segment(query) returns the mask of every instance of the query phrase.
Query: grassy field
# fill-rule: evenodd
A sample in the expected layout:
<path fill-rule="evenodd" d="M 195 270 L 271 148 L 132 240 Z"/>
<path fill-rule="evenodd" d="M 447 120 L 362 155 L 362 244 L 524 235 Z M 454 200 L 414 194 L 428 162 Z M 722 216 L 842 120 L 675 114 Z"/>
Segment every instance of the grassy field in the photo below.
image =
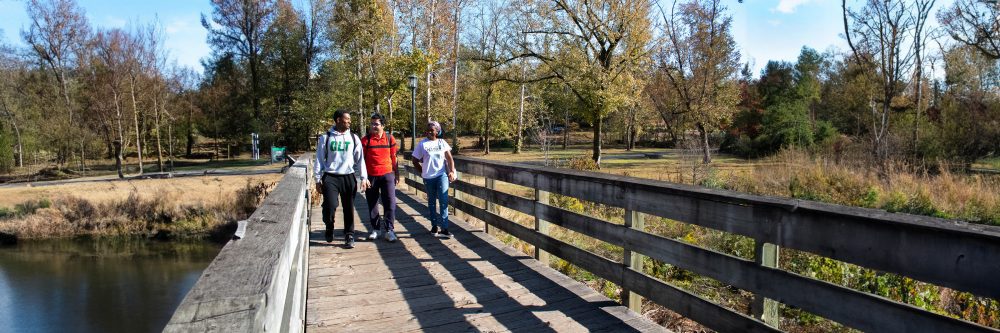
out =
<path fill-rule="evenodd" d="M 51 201 L 66 196 L 72 196 L 84 198 L 96 204 L 125 199 L 133 193 L 144 196 L 158 196 L 176 200 L 179 204 L 214 203 L 224 199 L 226 195 L 246 185 L 247 181 L 257 183 L 263 182 L 268 183 L 274 182 L 281 178 L 282 174 L 270 174 L 250 176 L 217 176 L 213 175 L 167 179 L 157 179 L 98 181 L 35 187 L 29 185 L 0 188 L 0 207 L 12 208 L 16 205 L 28 201 L 47 199 Z"/>
<path fill-rule="evenodd" d="M 30 185 L 0 188 L 0 236 L 29 239 L 82 236 L 115 236 L 188 237 L 221 236 L 233 222 L 248 217 L 283 174 L 266 174 L 250 176 L 204 176 L 162 179 L 95 181 L 34 187 Z"/>

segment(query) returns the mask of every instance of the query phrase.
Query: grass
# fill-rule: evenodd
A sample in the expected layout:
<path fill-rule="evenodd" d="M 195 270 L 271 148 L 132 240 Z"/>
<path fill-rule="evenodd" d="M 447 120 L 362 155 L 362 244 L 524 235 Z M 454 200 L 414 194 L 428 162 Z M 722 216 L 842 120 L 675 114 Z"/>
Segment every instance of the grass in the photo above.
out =
<path fill-rule="evenodd" d="M 10 174 L 0 175 L 0 183 L 70 179 L 85 177 L 96 177 L 117 175 L 114 159 L 87 160 L 87 172 L 79 171 L 79 164 L 66 165 L 62 170 L 50 163 L 41 163 L 14 169 Z M 280 169 L 283 164 L 279 163 L 269 164 L 266 155 L 260 160 L 251 160 L 247 154 L 229 159 L 198 159 L 174 158 L 174 171 L 190 171 L 212 169 L 243 170 L 241 171 Z M 138 171 L 137 159 L 133 158 L 127 161 L 123 168 L 126 175 L 135 175 Z M 155 158 L 151 159 L 147 157 L 144 161 L 144 169 L 145 173 L 159 172 Z M 164 160 L 164 167 L 168 172 L 170 165 L 167 160 Z"/>
<path fill-rule="evenodd" d="M 133 236 L 138 235 L 163 238 L 219 236 L 227 232 L 232 222 L 248 217 L 281 175 L 276 174 L 255 176 L 220 176 L 97 182 L 34 187 L 0 188 L 0 207 L 0 211 L 14 212 L 0 218 L 0 234 L 12 235 L 19 239 L 30 239 L 87 236 Z M 20 207 L 35 207 L 30 211 Z"/>
<path fill-rule="evenodd" d="M 1000 171 L 1000 156 L 994 156 L 992 157 L 984 158 L 977 161 L 971 166 L 974 168 L 993 170 Z"/>

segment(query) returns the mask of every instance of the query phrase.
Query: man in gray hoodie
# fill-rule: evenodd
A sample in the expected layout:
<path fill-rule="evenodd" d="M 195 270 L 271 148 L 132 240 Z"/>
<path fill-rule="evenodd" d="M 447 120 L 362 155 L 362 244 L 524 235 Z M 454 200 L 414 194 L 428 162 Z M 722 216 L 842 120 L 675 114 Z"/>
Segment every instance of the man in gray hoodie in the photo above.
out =
<path fill-rule="evenodd" d="M 322 216 L 325 227 L 325 240 L 331 243 L 333 239 L 333 227 L 334 213 L 338 205 L 337 197 L 343 206 L 345 243 L 345 248 L 353 248 L 355 244 L 354 235 L 354 215 L 353 202 L 358 189 L 358 185 L 355 173 L 360 174 L 362 192 L 370 186 L 367 176 L 360 139 L 357 135 L 350 132 L 351 116 L 346 110 L 337 110 L 334 115 L 335 125 L 318 139 L 314 169 L 314 174 L 317 191 L 323 194 Z"/>

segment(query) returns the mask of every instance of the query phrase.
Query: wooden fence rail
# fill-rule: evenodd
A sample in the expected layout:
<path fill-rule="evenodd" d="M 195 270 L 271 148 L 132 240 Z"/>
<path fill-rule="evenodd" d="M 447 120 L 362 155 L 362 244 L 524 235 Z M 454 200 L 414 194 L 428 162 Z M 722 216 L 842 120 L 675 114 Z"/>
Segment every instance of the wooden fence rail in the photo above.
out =
<path fill-rule="evenodd" d="M 310 172 L 310 155 L 304 155 L 288 169 L 287 173 L 248 220 L 243 239 L 230 241 L 208 267 L 178 307 L 164 330 L 170 332 L 212 331 L 217 332 L 299 332 L 304 330 L 306 291 L 306 279 L 308 274 L 309 196 L 313 181 Z"/>
<path fill-rule="evenodd" d="M 643 179 L 590 172 L 495 162 L 456 156 L 456 167 L 463 174 L 487 178 L 485 185 L 476 185 L 460 179 L 451 186 L 463 194 L 450 201 L 457 210 L 560 258 L 713 329 L 728 332 L 758 332 L 778 330 L 756 318 L 733 311 L 646 274 L 627 255 L 625 262 L 615 262 L 549 236 L 543 228 L 529 228 L 508 220 L 491 210 L 473 205 L 469 199 L 478 198 L 623 248 L 626 253 L 646 256 L 826 318 L 863 331 L 888 332 L 993 332 L 997 330 L 924 310 L 920 308 L 776 268 L 774 262 L 748 260 L 642 231 L 641 225 L 622 225 L 548 205 L 546 200 L 534 200 L 496 190 L 487 184 L 500 181 L 600 204 L 624 208 L 629 215 L 648 214 L 753 238 L 758 245 L 757 256 L 777 253 L 776 246 L 794 249 L 994 299 L 1000 298 L 1000 228 L 941 219 L 791 199 L 758 196 Z M 423 191 L 418 174 L 410 167 L 407 184 Z"/>

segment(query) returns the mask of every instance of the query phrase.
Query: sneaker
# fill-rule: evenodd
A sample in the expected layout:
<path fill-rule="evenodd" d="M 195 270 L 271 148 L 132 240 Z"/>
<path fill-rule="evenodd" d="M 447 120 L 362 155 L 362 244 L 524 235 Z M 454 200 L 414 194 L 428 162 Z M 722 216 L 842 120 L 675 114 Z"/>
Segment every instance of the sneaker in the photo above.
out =
<path fill-rule="evenodd" d="M 437 226 L 433 226 L 430 231 L 430 232 L 432 235 L 436 235 L 438 232 L 438 228 Z"/>
<path fill-rule="evenodd" d="M 442 230 L 438 235 L 438 237 L 445 239 L 450 239 L 452 235 L 451 234 L 447 229 L 442 229 Z"/>
<path fill-rule="evenodd" d="M 368 235 L 367 240 L 369 241 L 373 241 L 377 240 L 378 236 L 378 229 L 375 229 L 371 231 L 372 232 Z"/>
<path fill-rule="evenodd" d="M 389 242 L 394 242 L 397 240 L 397 236 L 395 234 L 393 230 L 389 230 L 389 231 L 385 233 L 385 239 Z"/>
<path fill-rule="evenodd" d="M 333 230 L 329 229 L 326 229 L 325 232 L 325 240 L 328 244 L 329 243 L 333 241 Z"/>
<path fill-rule="evenodd" d="M 355 240 L 353 236 L 354 235 L 349 235 L 345 237 L 345 247 L 349 249 L 351 249 L 355 247 Z"/>

